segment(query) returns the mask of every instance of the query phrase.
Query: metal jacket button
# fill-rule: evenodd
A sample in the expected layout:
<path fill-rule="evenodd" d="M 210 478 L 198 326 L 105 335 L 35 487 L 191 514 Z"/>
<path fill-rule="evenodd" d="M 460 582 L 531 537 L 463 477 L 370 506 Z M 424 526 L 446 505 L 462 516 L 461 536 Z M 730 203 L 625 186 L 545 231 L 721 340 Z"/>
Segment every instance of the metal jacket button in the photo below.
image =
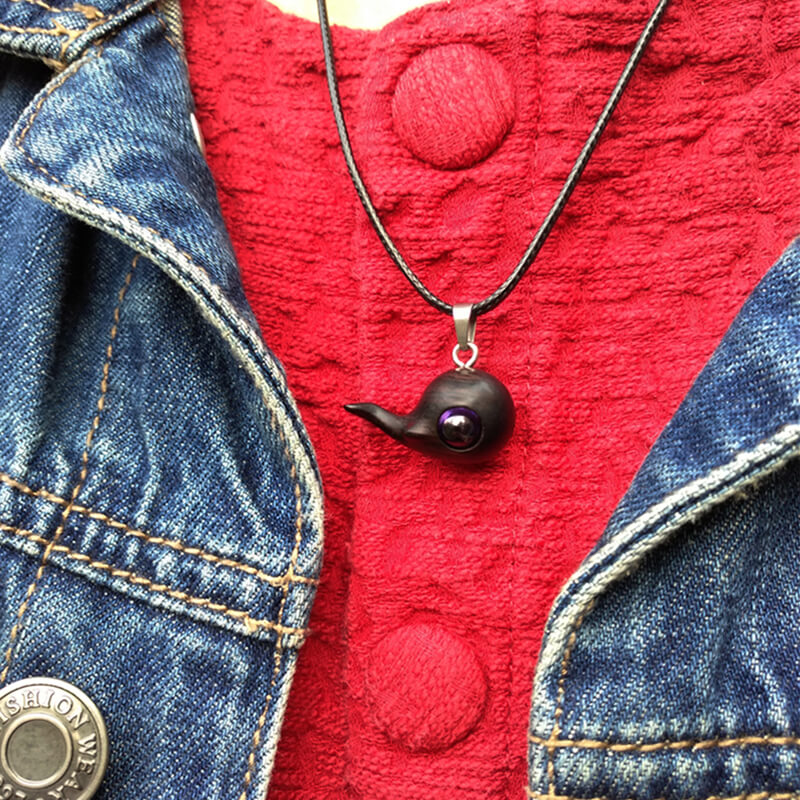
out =
<path fill-rule="evenodd" d="M 104 721 L 96 705 L 80 690 L 65 681 L 49 678 L 30 678 L 10 684 L 0 691 L 0 797 L 17 798 L 48 797 L 87 800 L 93 796 L 101 783 L 108 759 L 108 739 Z"/>

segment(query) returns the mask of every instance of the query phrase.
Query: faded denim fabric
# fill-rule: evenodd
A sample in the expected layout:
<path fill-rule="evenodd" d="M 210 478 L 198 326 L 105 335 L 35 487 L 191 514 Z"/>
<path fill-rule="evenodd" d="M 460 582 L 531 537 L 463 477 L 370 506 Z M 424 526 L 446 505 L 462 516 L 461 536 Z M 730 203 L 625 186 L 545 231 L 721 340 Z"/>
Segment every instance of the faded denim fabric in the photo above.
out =
<path fill-rule="evenodd" d="M 795 798 L 800 796 L 800 467 L 800 447 L 800 239 L 795 239 L 752 292 L 723 340 L 652 449 L 596 546 L 556 600 L 550 615 L 535 678 L 530 721 L 529 796 L 535 798 L 738 799 Z"/>
<path fill-rule="evenodd" d="M 163 12 L 151 3 L 104 0 L 97 5 L 70 4 L 64 12 L 42 0 L 0 0 L 0 298 L 0 411 L 3 426 L 0 453 L 0 685 L 35 675 L 64 679 L 86 692 L 102 710 L 109 731 L 110 761 L 100 798 L 223 798 L 251 800 L 264 798 L 295 663 L 302 643 L 321 565 L 322 495 L 317 465 L 279 364 L 263 343 L 244 297 L 210 174 L 194 140 L 189 115 L 192 107 L 174 3 Z"/>

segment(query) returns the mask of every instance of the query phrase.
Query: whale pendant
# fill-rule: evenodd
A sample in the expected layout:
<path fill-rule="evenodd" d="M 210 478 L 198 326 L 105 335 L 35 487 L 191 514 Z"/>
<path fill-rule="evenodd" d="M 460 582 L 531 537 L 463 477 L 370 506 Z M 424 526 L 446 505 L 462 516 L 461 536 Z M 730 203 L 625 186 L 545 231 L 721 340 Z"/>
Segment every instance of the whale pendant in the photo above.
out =
<path fill-rule="evenodd" d="M 504 384 L 487 372 L 473 367 L 478 351 L 474 341 L 475 318 L 470 304 L 461 304 L 453 307 L 458 339 L 452 354 L 456 368 L 440 374 L 427 386 L 415 408 L 405 416 L 397 415 L 373 403 L 356 403 L 344 405 L 345 410 L 367 420 L 396 440 L 417 451 L 461 462 L 478 462 L 493 457 L 510 438 L 514 428 L 515 410 L 511 396 Z M 471 357 L 465 363 L 459 359 L 458 351 L 471 350 Z"/>

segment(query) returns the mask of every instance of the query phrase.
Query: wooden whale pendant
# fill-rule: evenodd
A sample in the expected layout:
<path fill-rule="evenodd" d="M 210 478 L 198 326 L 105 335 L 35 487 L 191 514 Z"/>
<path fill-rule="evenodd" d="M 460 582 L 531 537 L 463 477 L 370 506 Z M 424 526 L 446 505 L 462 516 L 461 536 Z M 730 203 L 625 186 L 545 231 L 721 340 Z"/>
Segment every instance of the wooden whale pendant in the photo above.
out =
<path fill-rule="evenodd" d="M 373 403 L 354 403 L 343 406 L 347 411 L 367 420 L 396 440 L 413 449 L 428 454 L 462 462 L 482 461 L 495 455 L 509 439 L 514 428 L 515 412 L 513 401 L 506 387 L 492 375 L 482 370 L 468 367 L 460 367 L 440 374 L 428 385 L 415 408 L 405 416 L 396 415 Z"/>

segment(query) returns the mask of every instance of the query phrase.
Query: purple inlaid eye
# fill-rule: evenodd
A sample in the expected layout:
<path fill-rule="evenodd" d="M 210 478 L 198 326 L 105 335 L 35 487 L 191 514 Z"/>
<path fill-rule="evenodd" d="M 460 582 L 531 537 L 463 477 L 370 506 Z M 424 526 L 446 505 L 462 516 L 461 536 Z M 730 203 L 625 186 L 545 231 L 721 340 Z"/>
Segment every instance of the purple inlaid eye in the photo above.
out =
<path fill-rule="evenodd" d="M 439 417 L 437 428 L 440 439 L 451 448 L 462 450 L 472 447 L 480 440 L 482 431 L 481 419 L 477 413 L 468 407 L 453 407 L 445 410 Z"/>

